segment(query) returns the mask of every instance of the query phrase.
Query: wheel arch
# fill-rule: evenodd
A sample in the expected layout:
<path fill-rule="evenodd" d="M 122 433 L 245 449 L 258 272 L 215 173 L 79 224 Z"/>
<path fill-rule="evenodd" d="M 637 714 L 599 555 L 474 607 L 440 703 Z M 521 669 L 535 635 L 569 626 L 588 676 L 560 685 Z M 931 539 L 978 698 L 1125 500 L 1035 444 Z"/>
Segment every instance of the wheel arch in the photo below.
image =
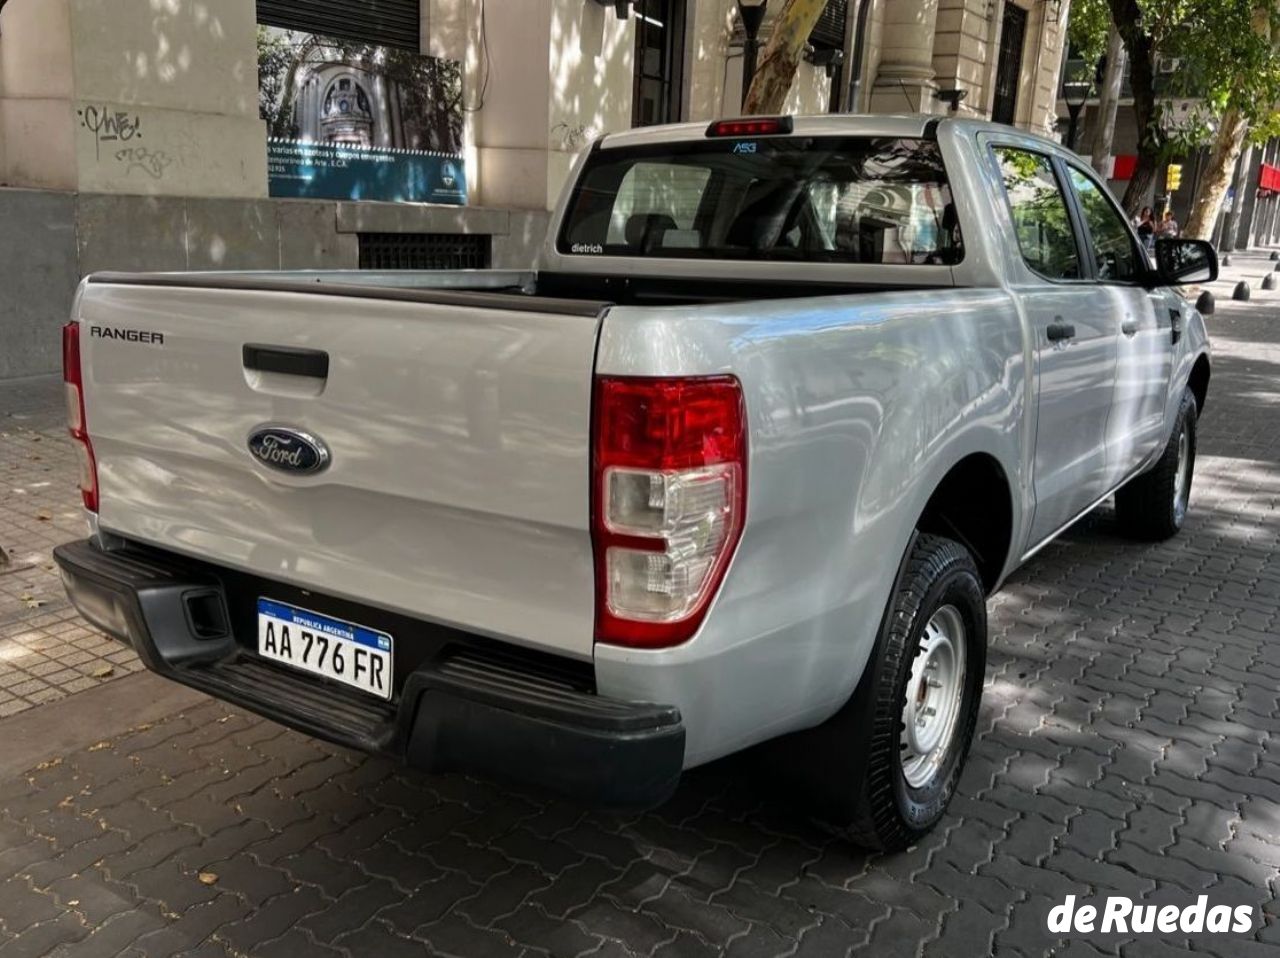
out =
<path fill-rule="evenodd" d="M 1207 400 L 1207 393 L 1211 372 L 1210 362 L 1207 355 L 1202 353 L 1197 358 L 1190 372 L 1187 385 L 1195 397 L 1197 404 L 1197 411 L 1202 414 Z"/>
<path fill-rule="evenodd" d="M 1011 552 L 1014 529 L 1014 506 L 1012 490 L 1006 471 L 995 456 L 984 452 L 976 452 L 965 456 L 953 465 L 935 487 L 914 527 L 919 531 L 944 536 L 958 541 L 970 551 L 982 577 L 984 588 L 989 595 L 999 583 Z"/>

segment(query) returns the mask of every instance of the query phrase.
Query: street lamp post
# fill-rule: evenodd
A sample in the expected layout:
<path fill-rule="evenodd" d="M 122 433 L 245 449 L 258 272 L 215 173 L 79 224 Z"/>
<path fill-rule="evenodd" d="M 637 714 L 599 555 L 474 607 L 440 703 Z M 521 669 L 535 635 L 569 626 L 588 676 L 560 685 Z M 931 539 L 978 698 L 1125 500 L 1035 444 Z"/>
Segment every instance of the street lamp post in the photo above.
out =
<path fill-rule="evenodd" d="M 744 105 L 754 76 L 759 46 L 758 39 L 760 27 L 763 21 L 767 5 L 767 0 L 736 0 L 744 32 L 742 84 L 741 98 Z"/>
<path fill-rule="evenodd" d="M 1066 69 L 1062 87 L 1062 98 L 1066 103 L 1069 115 L 1069 124 L 1066 142 L 1067 148 L 1074 150 L 1078 119 L 1083 108 L 1092 91 L 1092 83 L 1088 75 L 1087 66 L 1081 61 L 1072 61 L 1067 67 L 1076 66 L 1075 70 Z"/>

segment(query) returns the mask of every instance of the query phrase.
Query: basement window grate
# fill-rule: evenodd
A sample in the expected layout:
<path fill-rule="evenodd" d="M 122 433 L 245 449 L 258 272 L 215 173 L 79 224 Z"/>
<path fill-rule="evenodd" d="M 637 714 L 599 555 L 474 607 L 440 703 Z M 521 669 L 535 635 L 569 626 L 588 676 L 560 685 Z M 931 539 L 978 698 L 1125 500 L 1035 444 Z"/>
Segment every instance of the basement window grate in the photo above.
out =
<path fill-rule="evenodd" d="M 478 234 L 415 233 L 359 233 L 358 237 L 359 245 L 359 268 L 367 270 L 428 269 L 455 269 L 488 268 L 491 261 L 491 236 Z"/>

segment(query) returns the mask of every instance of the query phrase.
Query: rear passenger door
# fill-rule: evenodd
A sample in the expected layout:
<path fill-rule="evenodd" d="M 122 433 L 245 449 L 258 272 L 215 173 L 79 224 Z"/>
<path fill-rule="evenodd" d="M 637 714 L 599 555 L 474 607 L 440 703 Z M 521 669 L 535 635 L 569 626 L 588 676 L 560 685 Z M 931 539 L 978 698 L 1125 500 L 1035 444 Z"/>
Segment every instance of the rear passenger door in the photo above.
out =
<path fill-rule="evenodd" d="M 1152 292 L 1141 284 L 1148 267 L 1137 240 L 1115 202 L 1090 170 L 1068 162 L 1067 175 L 1080 216 L 1097 287 L 1116 332 L 1117 361 L 1106 434 L 1107 452 L 1107 489 L 1115 488 L 1165 443 L 1165 413 L 1173 356 L 1173 331 L 1180 326 L 1182 316 L 1170 308 L 1161 293 Z"/>
<path fill-rule="evenodd" d="M 1037 420 L 1033 481 L 1035 504 L 1029 546 L 1040 543 L 1101 498 L 1106 490 L 1106 433 L 1116 359 L 1116 327 L 1106 306 L 1107 293 L 1091 280 L 1089 262 L 1062 169 L 1050 156 L 1020 145 L 995 144 L 991 147 L 1002 178 L 1021 263 L 1012 265 L 1011 286 L 1023 306 L 1034 339 L 1038 382 Z"/>

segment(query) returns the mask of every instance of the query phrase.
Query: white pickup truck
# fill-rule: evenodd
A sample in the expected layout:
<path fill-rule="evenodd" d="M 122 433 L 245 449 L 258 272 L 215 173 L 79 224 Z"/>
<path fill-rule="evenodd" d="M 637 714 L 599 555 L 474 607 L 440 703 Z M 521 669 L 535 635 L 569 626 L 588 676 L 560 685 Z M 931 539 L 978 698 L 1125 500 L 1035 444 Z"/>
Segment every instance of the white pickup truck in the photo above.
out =
<path fill-rule="evenodd" d="M 862 844 L 895 849 L 913 842 L 943 816 L 973 735 L 984 679 L 987 595 L 1045 542 L 1114 493 L 1121 527 L 1150 540 L 1174 535 L 1184 521 L 1210 367 L 1203 317 L 1169 286 L 1215 278 L 1215 251 L 1196 240 L 1160 240 L 1152 263 L 1095 173 L 1061 146 L 1006 127 L 933 117 L 764 117 L 605 135 L 579 159 L 535 271 L 96 274 L 81 285 L 64 339 L 68 408 L 92 536 L 55 551 L 71 599 L 90 622 L 133 646 L 155 672 L 319 737 L 436 770 L 454 769 L 542 784 L 587 802 L 660 803 L 689 768 L 785 735 L 782 749 L 814 814 Z"/>

